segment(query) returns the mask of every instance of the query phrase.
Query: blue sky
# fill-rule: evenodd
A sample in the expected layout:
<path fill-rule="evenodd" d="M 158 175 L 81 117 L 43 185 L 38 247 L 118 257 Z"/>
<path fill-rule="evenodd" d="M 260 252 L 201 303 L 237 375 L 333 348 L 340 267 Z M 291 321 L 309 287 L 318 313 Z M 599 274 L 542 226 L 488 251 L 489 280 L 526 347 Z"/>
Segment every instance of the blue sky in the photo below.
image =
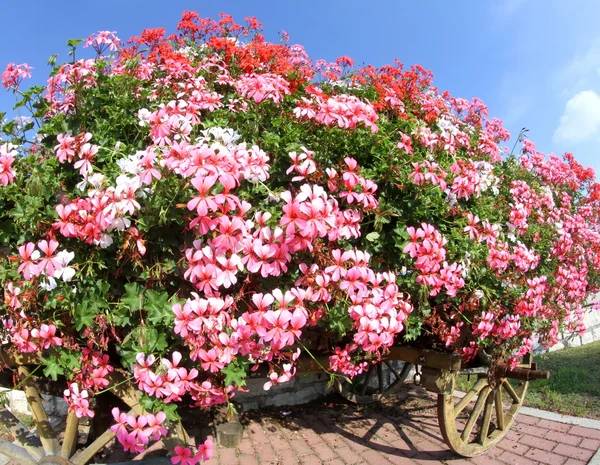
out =
<path fill-rule="evenodd" d="M 83 37 L 99 30 L 115 30 L 123 40 L 149 27 L 165 27 L 172 32 L 183 10 L 196 10 L 202 16 L 216 18 L 220 11 L 232 14 L 239 22 L 246 16 L 256 16 L 264 23 L 266 39 L 278 41 L 278 32 L 284 29 L 291 35 L 291 43 L 302 43 L 312 58 L 333 59 L 341 55 L 353 56 L 357 64 L 383 65 L 397 58 L 406 65 L 419 64 L 434 72 L 434 84 L 441 90 L 449 90 L 453 95 L 468 98 L 479 97 L 489 106 L 491 115 L 501 118 L 515 138 L 522 127 L 528 127 L 530 137 L 543 152 L 560 154 L 569 150 L 584 165 L 593 167 L 600 174 L 600 28 L 596 25 L 600 12 L 600 3 L 589 0 L 458 0 L 453 2 L 441 0 L 379 0 L 368 2 L 363 0 L 243 1 L 205 1 L 105 0 L 101 2 L 46 0 L 29 0 L 22 2 L 3 2 L 0 32 L 0 69 L 9 62 L 28 63 L 35 67 L 33 83 L 43 83 L 49 70 L 45 63 L 50 55 L 59 52 L 59 60 L 68 60 L 66 39 Z M 12 106 L 13 96 L 0 90 L 0 111 Z"/>

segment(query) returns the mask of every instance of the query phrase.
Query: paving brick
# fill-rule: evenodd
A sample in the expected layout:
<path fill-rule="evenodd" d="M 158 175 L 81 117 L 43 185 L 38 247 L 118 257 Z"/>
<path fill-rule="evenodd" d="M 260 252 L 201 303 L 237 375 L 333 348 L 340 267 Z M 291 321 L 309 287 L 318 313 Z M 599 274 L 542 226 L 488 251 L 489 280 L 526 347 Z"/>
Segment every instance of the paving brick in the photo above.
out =
<path fill-rule="evenodd" d="M 233 465 L 237 465 L 238 461 L 237 460 L 237 455 L 235 449 L 223 448 L 223 446 L 219 452 L 219 462 Z"/>
<path fill-rule="evenodd" d="M 237 448 L 238 453 L 243 454 L 249 455 L 253 455 L 255 453 L 254 446 L 252 442 L 249 438 L 243 438 L 238 445 Z"/>
<path fill-rule="evenodd" d="M 349 447 L 341 447 L 336 450 L 336 454 L 343 460 L 345 464 L 349 465 L 360 464 L 363 460 L 361 456 L 354 451 Z"/>
<path fill-rule="evenodd" d="M 238 456 L 239 463 L 242 465 L 259 465 L 259 463 L 257 459 L 254 455 L 242 454 Z"/>
<path fill-rule="evenodd" d="M 556 442 L 550 440 L 544 439 L 537 437 L 528 435 L 524 435 L 520 440 L 519 443 L 522 444 L 544 450 L 548 451 L 552 451 L 557 444 Z"/>
<path fill-rule="evenodd" d="M 567 458 L 563 456 L 544 450 L 534 448 L 527 452 L 525 456 L 533 460 L 549 465 L 563 465 Z"/>
<path fill-rule="evenodd" d="M 501 461 L 497 459 L 490 458 L 483 455 L 484 456 L 480 456 L 472 458 L 469 463 L 479 465 L 506 465 L 506 463 Z M 451 461 L 452 465 L 455 465 L 456 461 Z"/>
<path fill-rule="evenodd" d="M 564 465 L 587 465 L 587 461 L 580 461 L 575 459 L 569 458 L 565 463 Z"/>
<path fill-rule="evenodd" d="M 309 455 L 314 453 L 310 446 L 301 438 L 296 439 L 298 440 L 292 440 L 291 439 L 290 444 L 292 448 L 299 457 L 301 457 L 304 455 Z"/>
<path fill-rule="evenodd" d="M 579 445 L 583 439 L 579 436 L 577 436 L 567 433 L 552 431 L 545 435 L 547 439 L 554 441 L 558 443 L 562 443 L 574 446 Z"/>
<path fill-rule="evenodd" d="M 589 460 L 594 454 L 594 452 L 587 449 L 572 446 L 565 444 L 558 444 L 553 452 L 558 454 L 563 455 L 568 458 L 574 458 L 580 460 Z"/>
<path fill-rule="evenodd" d="M 270 444 L 276 452 L 278 451 L 285 450 L 289 450 L 290 447 L 289 442 L 279 435 L 279 431 L 277 434 L 272 434 L 270 440 Z"/>
<path fill-rule="evenodd" d="M 532 416 L 526 415 L 519 415 L 517 418 L 517 423 L 523 423 L 531 425 L 535 425 L 539 423 L 540 419 Z"/>
<path fill-rule="evenodd" d="M 277 462 L 277 456 L 274 450 L 270 444 L 261 444 L 257 446 L 257 452 L 261 463 L 272 462 Z"/>
<path fill-rule="evenodd" d="M 346 445 L 342 437 L 339 433 L 329 432 L 317 436 L 317 441 L 314 442 L 310 440 L 311 445 L 315 444 L 315 443 L 323 441 L 331 447 L 335 449 L 339 447 L 343 447 Z"/>
<path fill-rule="evenodd" d="M 392 464 L 399 465 L 415 465 L 415 462 L 409 458 L 400 454 L 401 455 L 395 454 L 385 454 L 385 458 L 391 462 Z M 453 464 L 454 465 L 454 461 Z"/>
<path fill-rule="evenodd" d="M 488 465 L 491 463 L 502 463 L 500 462 L 494 458 L 490 457 L 486 454 L 479 456 L 471 458 L 470 460 L 472 464 L 481 465 Z M 454 460 L 452 463 L 454 465 Z"/>
<path fill-rule="evenodd" d="M 519 424 L 513 425 L 513 429 L 517 432 L 528 435 L 531 435 L 543 438 L 550 432 L 550 430 L 536 426 L 521 423 L 517 423 Z"/>
<path fill-rule="evenodd" d="M 300 461 L 300 460 L 294 453 L 291 449 L 287 450 L 278 451 L 277 453 L 278 457 L 279 457 L 280 463 L 288 465 L 295 465 L 301 462 Z M 246 465 L 243 463 L 241 463 L 241 465 Z"/>
<path fill-rule="evenodd" d="M 413 457 L 418 454 L 418 450 L 416 446 L 411 442 L 409 443 L 400 438 L 397 439 L 397 440 L 390 443 L 390 446 L 394 447 L 395 453 L 404 456 L 409 457 Z"/>
<path fill-rule="evenodd" d="M 339 459 L 335 459 L 327 463 L 327 465 L 345 465 L 343 461 Z"/>
<path fill-rule="evenodd" d="M 301 457 L 301 464 L 304 465 L 321 465 L 322 461 L 316 455 L 312 454 Z"/>
<path fill-rule="evenodd" d="M 600 440 L 588 439 L 583 439 L 583 440 L 579 446 L 594 451 L 600 449 Z"/>
<path fill-rule="evenodd" d="M 367 450 L 361 454 L 365 461 L 364 463 L 370 464 L 385 465 L 392 463 L 388 459 L 384 457 L 384 455 L 374 450 Z"/>
<path fill-rule="evenodd" d="M 504 463 L 511 465 L 536 465 L 536 462 L 521 456 L 508 451 L 504 451 L 501 455 L 498 456 L 498 460 Z"/>
<path fill-rule="evenodd" d="M 578 426 L 574 426 L 569 430 L 569 434 L 580 436 L 584 438 L 600 440 L 600 430 L 594 430 Z"/>
<path fill-rule="evenodd" d="M 514 441 L 518 442 L 524 435 L 525 434 L 521 433 L 515 431 L 511 429 L 506 434 L 504 440 L 508 439 Z"/>
<path fill-rule="evenodd" d="M 320 443 L 322 444 L 311 445 L 316 454 L 318 455 L 320 459 L 324 461 L 328 461 L 334 458 L 336 458 L 336 454 L 333 451 L 327 444 L 323 443 Z"/>
<path fill-rule="evenodd" d="M 428 454 L 424 453 L 423 454 L 419 454 L 419 455 L 412 459 L 416 464 L 423 465 L 431 465 L 435 463 L 435 459 Z"/>
<path fill-rule="evenodd" d="M 525 454 L 530 448 L 527 444 L 523 444 L 507 439 L 503 439 L 497 446 L 497 448 L 505 450 L 516 454 L 521 455 Z"/>
<path fill-rule="evenodd" d="M 572 426 L 572 425 L 561 423 L 554 421 L 543 419 L 542 419 L 538 422 L 537 426 L 544 428 L 546 428 L 552 431 L 568 432 L 568 431 Z"/>

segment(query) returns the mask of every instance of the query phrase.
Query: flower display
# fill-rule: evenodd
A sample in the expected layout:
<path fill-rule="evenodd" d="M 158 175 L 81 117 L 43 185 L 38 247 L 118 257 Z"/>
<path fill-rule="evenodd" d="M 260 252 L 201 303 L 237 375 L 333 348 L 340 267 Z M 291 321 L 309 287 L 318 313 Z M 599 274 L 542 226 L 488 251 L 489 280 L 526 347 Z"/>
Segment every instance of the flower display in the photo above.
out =
<path fill-rule="evenodd" d="M 521 149 L 512 154 L 505 146 L 511 135 L 480 100 L 466 101 L 434 88 L 431 74 L 417 65 L 405 70 L 402 64 L 357 68 L 348 56 L 331 63 L 310 60 L 300 44 L 266 42 L 254 17 L 239 25 L 227 14 L 214 21 L 186 11 L 173 34 L 154 28 L 124 42 L 113 31 L 102 31 L 87 38 L 84 48 L 92 57 L 55 66 L 46 85 L 22 90 L 31 67 L 9 64 L 1 80 L 32 111 L 28 124 L 0 124 L 0 282 L 4 295 L 1 308 L 4 337 L 21 352 L 42 352 L 45 377 L 67 377 L 65 398 L 78 417 L 94 415 L 91 398 L 109 386 L 108 374 L 123 369 L 140 392 L 146 414 L 137 416 L 113 409 L 113 432 L 126 450 L 137 453 L 166 434 L 168 422 L 178 420 L 177 408 L 205 408 L 230 402 L 249 374 L 263 364 L 269 368 L 265 391 L 294 378 L 301 353 L 324 350 L 330 357 L 329 375 L 354 377 L 382 358 L 393 345 L 410 344 L 460 353 L 466 363 L 481 350 L 514 364 L 533 347 L 534 340 L 552 346 L 561 330 L 582 331 L 587 297 L 598 290 L 600 263 L 600 183 L 570 155 L 545 155 L 520 133 Z M 171 462 L 192 465 L 212 456 L 212 441 L 195 448 L 177 446 Z"/>

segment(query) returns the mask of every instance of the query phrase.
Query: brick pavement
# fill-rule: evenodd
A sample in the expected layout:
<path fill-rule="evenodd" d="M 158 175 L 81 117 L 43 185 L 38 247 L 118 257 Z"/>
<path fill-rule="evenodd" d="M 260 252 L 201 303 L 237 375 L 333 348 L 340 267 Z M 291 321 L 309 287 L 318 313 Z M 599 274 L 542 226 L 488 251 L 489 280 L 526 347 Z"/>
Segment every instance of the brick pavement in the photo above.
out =
<path fill-rule="evenodd" d="M 412 391 L 412 394 L 402 394 L 402 398 L 392 398 L 384 404 L 372 407 L 355 407 L 342 402 L 328 400 L 305 407 L 251 412 L 242 416 L 245 429 L 243 440 L 236 449 L 215 448 L 216 454 L 207 465 L 277 465 L 326 464 L 330 465 L 381 464 L 415 465 L 420 464 L 475 465 L 536 465 L 586 465 L 600 447 L 600 431 L 556 422 L 521 414 L 502 442 L 483 456 L 465 459 L 449 451 L 440 434 L 433 398 L 423 391 Z"/>

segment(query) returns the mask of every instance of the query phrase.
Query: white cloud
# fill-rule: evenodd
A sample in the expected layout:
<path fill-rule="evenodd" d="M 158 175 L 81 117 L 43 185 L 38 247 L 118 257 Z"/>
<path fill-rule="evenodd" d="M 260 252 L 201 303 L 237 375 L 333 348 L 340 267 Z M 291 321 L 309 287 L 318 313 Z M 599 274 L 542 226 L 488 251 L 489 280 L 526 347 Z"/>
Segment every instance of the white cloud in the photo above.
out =
<path fill-rule="evenodd" d="M 554 134 L 554 141 L 577 142 L 581 142 L 587 140 L 600 133 L 600 95 L 592 90 L 585 90 L 576 94 L 566 103 L 565 108 L 560 120 L 560 124 Z"/>

